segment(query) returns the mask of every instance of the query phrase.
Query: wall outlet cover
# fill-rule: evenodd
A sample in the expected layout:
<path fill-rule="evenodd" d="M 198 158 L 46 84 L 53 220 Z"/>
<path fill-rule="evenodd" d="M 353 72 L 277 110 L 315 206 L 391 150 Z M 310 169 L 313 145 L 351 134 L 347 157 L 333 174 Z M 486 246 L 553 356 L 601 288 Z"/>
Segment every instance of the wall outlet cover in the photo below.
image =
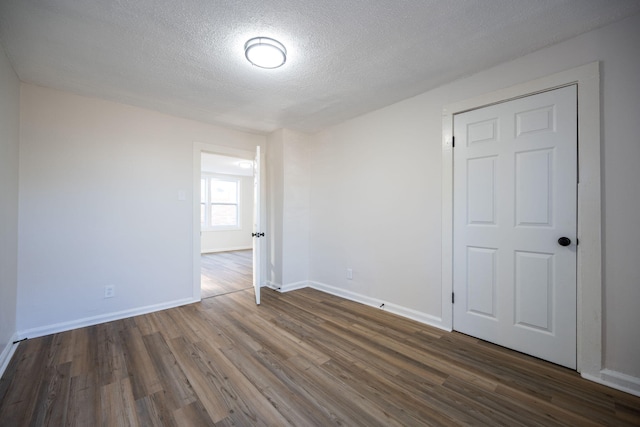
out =
<path fill-rule="evenodd" d="M 115 287 L 112 285 L 108 285 L 104 287 L 104 298 L 111 298 L 115 296 Z"/>

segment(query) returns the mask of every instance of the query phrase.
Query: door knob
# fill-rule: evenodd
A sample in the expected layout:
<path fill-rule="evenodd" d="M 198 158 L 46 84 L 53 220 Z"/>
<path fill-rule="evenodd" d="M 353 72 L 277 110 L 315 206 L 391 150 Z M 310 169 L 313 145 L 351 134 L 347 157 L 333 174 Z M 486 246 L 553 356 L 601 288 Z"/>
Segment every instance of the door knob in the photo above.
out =
<path fill-rule="evenodd" d="M 567 237 L 562 237 L 558 239 L 558 244 L 562 246 L 569 246 L 571 243 L 571 239 L 570 239 Z"/>

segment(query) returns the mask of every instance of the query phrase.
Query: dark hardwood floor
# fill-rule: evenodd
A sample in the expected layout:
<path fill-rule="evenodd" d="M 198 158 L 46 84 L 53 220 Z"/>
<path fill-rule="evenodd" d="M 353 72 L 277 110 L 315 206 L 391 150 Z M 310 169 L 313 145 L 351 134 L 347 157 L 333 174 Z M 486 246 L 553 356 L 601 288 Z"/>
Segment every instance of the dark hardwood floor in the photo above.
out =
<path fill-rule="evenodd" d="M 252 280 L 252 250 L 235 251 L 201 254 L 201 298 L 209 298 L 215 296 L 250 288 L 253 286 Z"/>
<path fill-rule="evenodd" d="M 640 398 L 581 379 L 575 372 L 456 333 L 448 333 L 372 308 L 309 289 L 282 294 L 264 288 L 261 306 L 255 306 L 252 290 L 229 293 L 191 305 L 21 342 L 0 383 L 0 426 L 52 425 L 103 426 L 227 426 L 234 425 L 297 426 L 356 425 L 373 426 L 469 425 L 544 426 L 640 425 Z"/>

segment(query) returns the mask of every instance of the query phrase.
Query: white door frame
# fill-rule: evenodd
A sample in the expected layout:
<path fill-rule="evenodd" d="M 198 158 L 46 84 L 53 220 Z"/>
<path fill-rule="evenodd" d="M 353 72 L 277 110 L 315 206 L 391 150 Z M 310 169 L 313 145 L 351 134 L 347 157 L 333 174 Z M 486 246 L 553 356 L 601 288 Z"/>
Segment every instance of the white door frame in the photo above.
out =
<path fill-rule="evenodd" d="M 193 288 L 192 293 L 194 300 L 201 301 L 201 257 L 200 212 L 200 191 L 201 169 L 201 153 L 208 153 L 228 156 L 245 159 L 252 161 L 255 159 L 255 151 L 251 151 L 216 145 L 198 142 L 194 142 L 193 145 L 193 252 Z M 265 249 L 266 243 L 265 239 L 253 239 L 253 244 L 261 244 L 262 256 L 260 261 L 261 277 L 265 277 L 266 266 Z M 265 185 L 262 185 L 261 204 L 261 208 L 262 224 L 266 223 L 265 218 L 266 212 L 264 204 L 265 196 Z M 261 181 L 264 182 L 264 175 L 261 171 Z M 264 163 L 265 156 L 261 156 L 261 162 Z M 264 164 L 262 164 L 260 170 L 265 171 Z"/>
<path fill-rule="evenodd" d="M 443 110 L 442 170 L 442 327 L 453 329 L 453 310 L 451 296 L 453 289 L 453 150 L 452 146 L 453 118 L 455 114 L 573 84 L 578 85 L 578 223 L 577 272 L 577 370 L 587 377 L 599 377 L 602 366 L 602 268 L 601 245 L 600 110 L 600 88 L 599 61 L 588 64 L 474 98 L 447 105 Z"/>

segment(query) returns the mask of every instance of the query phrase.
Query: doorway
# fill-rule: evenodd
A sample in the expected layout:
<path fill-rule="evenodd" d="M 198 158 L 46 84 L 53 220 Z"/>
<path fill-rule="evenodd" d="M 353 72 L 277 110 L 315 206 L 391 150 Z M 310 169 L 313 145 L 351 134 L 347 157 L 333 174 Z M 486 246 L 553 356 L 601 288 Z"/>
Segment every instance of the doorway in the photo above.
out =
<path fill-rule="evenodd" d="M 600 89 L 600 65 L 597 61 L 475 97 L 459 101 L 443 106 L 442 149 L 442 260 L 441 328 L 451 330 L 453 326 L 453 306 L 452 301 L 453 279 L 453 118 L 455 114 L 573 84 L 577 84 L 578 94 L 578 133 L 579 137 L 578 168 L 579 183 L 578 190 L 578 236 L 580 241 L 577 250 L 577 369 L 583 377 L 598 381 L 610 380 L 603 369 L 602 304 L 601 172 Z"/>
<path fill-rule="evenodd" d="M 206 298 L 246 289 L 252 286 L 253 269 L 252 262 L 253 239 L 252 234 L 254 205 L 254 162 L 247 159 L 212 153 L 202 152 L 200 164 L 200 239 L 201 267 L 200 278 L 201 298 Z"/>
<path fill-rule="evenodd" d="M 193 235 L 193 298 L 197 301 L 202 299 L 202 253 L 234 252 L 248 250 L 252 251 L 252 262 L 249 270 L 252 274 L 257 304 L 260 304 L 259 293 L 266 266 L 266 241 L 264 232 L 259 227 L 266 222 L 264 188 L 259 184 L 263 180 L 264 160 L 259 154 L 260 146 L 256 147 L 255 151 L 251 151 L 216 145 L 194 142 L 193 147 L 193 219 L 192 223 Z M 232 162 L 231 169 L 225 168 L 221 163 L 208 168 L 202 154 L 209 154 L 217 156 L 225 163 Z M 236 240 L 226 240 L 219 238 L 225 234 L 229 236 L 234 233 Z M 211 197 L 211 190 L 216 190 L 216 197 Z M 237 280 L 244 287 L 241 275 Z M 235 193 L 238 197 L 237 201 L 231 196 Z M 246 172 L 238 173 L 239 167 Z M 238 260 L 239 265 L 243 265 L 243 261 Z M 242 178 L 232 176 L 239 174 Z"/>

